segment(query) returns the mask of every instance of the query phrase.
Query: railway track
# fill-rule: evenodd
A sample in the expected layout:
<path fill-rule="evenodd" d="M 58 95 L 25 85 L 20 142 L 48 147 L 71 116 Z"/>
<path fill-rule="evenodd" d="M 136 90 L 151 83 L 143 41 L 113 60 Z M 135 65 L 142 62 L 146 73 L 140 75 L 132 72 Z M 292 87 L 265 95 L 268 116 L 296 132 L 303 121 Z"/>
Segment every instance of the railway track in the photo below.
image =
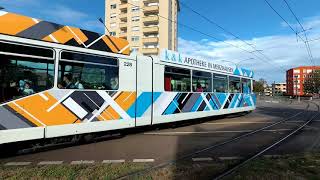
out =
<path fill-rule="evenodd" d="M 212 179 L 216 180 L 219 180 L 224 178 L 232 174 L 241 168 L 249 163 L 253 160 L 259 157 L 265 153 L 283 142 L 287 140 L 291 137 L 299 132 L 308 125 L 317 117 L 319 116 L 320 112 L 320 106 L 318 105 L 319 104 L 308 102 L 317 106 L 317 113 L 307 120 L 301 125 L 292 131 L 284 137 L 283 137 L 265 148 L 261 150 L 252 156 L 249 157 L 243 160 L 239 163 L 232 167 L 224 171 L 224 172 L 217 176 Z"/>
<path fill-rule="evenodd" d="M 284 119 L 263 127 L 252 131 L 247 133 L 242 134 L 233 138 L 213 145 L 194 152 L 187 154 L 176 159 L 144 169 L 116 178 L 116 179 L 120 180 L 125 179 L 130 179 L 130 177 L 142 175 L 154 170 L 160 169 L 168 166 L 176 164 L 180 161 L 188 159 L 193 157 L 201 153 L 202 153 L 214 150 L 233 143 L 243 139 L 246 138 L 250 137 L 266 130 L 270 128 L 289 121 L 304 113 L 308 113 L 308 111 L 310 108 L 310 104 L 312 104 L 316 105 L 318 110 L 317 115 L 319 114 L 319 109 L 320 109 L 319 105 L 315 103 L 311 103 L 307 101 L 303 102 L 306 103 L 306 107 L 302 110 L 301 111 L 296 113 L 291 116 Z M 240 163 L 225 171 L 217 176 L 216 178 L 220 179 L 229 175 L 235 171 L 239 168 L 251 161 L 275 146 L 279 144 L 290 137 L 295 134 L 309 124 L 316 116 L 311 117 L 311 118 L 298 128 L 293 131 L 288 135 L 284 138 L 282 138 L 278 141 L 267 148 L 264 149 L 258 153 L 246 159 Z"/>

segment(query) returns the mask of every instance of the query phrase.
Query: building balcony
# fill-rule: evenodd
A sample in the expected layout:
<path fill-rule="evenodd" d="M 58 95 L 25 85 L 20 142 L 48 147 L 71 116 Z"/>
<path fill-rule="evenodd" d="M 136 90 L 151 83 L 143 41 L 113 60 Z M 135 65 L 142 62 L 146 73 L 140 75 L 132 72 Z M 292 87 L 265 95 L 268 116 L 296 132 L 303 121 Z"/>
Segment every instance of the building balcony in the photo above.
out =
<path fill-rule="evenodd" d="M 127 41 L 127 34 L 125 33 L 123 33 L 119 35 L 119 38 L 126 39 Z"/>
<path fill-rule="evenodd" d="M 128 7 L 128 3 L 124 3 L 119 5 L 119 9 L 122 11 L 127 11 Z"/>
<path fill-rule="evenodd" d="M 119 17 L 121 21 L 126 22 L 127 22 L 127 14 L 120 14 Z"/>
<path fill-rule="evenodd" d="M 120 23 L 119 26 L 121 30 L 126 29 L 127 29 L 127 23 Z"/>
<path fill-rule="evenodd" d="M 144 6 L 144 11 L 142 11 L 146 14 L 158 14 L 159 12 L 159 6 L 155 5 L 156 6 Z"/>
<path fill-rule="evenodd" d="M 143 48 L 142 51 L 143 54 L 151 54 L 155 55 L 159 54 L 159 49 L 157 48 Z"/>
<path fill-rule="evenodd" d="M 145 16 L 143 19 L 144 24 L 158 24 L 159 22 L 159 17 L 157 16 Z"/>
<path fill-rule="evenodd" d="M 159 0 L 143 0 L 144 4 L 155 3 L 159 3 Z"/>
<path fill-rule="evenodd" d="M 143 29 L 143 33 L 146 34 L 155 34 L 159 32 L 159 27 L 155 26 L 151 27 L 144 27 Z"/>
<path fill-rule="evenodd" d="M 148 44 L 146 43 L 151 44 L 158 44 L 159 40 L 159 38 L 157 37 L 144 37 L 143 39 L 143 43 L 145 43 Z"/>

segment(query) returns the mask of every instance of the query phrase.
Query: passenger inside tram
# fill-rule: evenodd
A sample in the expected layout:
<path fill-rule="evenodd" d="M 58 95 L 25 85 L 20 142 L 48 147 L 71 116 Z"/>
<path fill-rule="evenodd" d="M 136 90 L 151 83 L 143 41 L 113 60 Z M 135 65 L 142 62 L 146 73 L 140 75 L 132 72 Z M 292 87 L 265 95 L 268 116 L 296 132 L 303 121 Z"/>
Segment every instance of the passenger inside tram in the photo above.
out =
<path fill-rule="evenodd" d="M 22 93 L 24 96 L 30 95 L 35 93 L 33 89 L 31 87 L 31 83 L 29 82 L 25 82 L 24 89 Z"/>
<path fill-rule="evenodd" d="M 65 89 L 75 89 L 76 87 L 72 81 L 72 75 L 70 74 L 65 74 L 63 77 L 63 81 L 64 85 L 63 83 Z"/>
<path fill-rule="evenodd" d="M 18 83 L 15 81 L 11 80 L 9 84 L 9 87 L 6 83 L 2 83 L 1 85 L 1 89 L 0 93 L 1 97 L 0 102 L 4 102 L 12 99 L 16 99 L 20 97 L 31 95 L 35 93 L 34 89 L 32 87 L 32 82 L 28 80 L 19 80 Z M 18 84 L 20 85 L 17 85 Z"/>
<path fill-rule="evenodd" d="M 75 79 L 75 88 L 78 89 L 84 89 L 84 87 L 82 83 L 81 84 L 80 79 L 81 78 L 77 77 L 73 79 Z"/>
<path fill-rule="evenodd" d="M 119 87 L 119 81 L 117 77 L 114 77 L 110 79 L 110 86 L 112 90 L 117 90 Z"/>
<path fill-rule="evenodd" d="M 203 92 L 204 90 L 201 85 L 202 84 L 198 83 L 197 84 L 196 92 Z"/>
<path fill-rule="evenodd" d="M 205 86 L 203 90 L 205 92 L 210 92 L 211 91 L 209 87 L 209 84 L 207 83 L 205 83 Z"/>

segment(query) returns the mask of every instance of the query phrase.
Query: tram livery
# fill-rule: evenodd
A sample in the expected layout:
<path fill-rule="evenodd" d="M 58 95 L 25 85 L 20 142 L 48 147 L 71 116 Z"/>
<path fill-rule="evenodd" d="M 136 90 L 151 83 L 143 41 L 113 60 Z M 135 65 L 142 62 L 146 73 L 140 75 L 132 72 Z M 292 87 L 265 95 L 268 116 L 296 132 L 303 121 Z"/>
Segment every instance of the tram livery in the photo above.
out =
<path fill-rule="evenodd" d="M 216 64 L 211 61 L 207 61 L 185 56 L 165 49 L 159 57 L 129 55 L 130 49 L 128 42 L 123 39 L 102 35 L 77 28 L 61 25 L 2 11 L 0 12 L 0 144 L 34 140 L 46 139 L 123 129 L 167 123 L 226 114 L 253 111 L 256 103 L 255 96 L 252 92 L 252 84 L 253 72 L 244 68 Z"/>

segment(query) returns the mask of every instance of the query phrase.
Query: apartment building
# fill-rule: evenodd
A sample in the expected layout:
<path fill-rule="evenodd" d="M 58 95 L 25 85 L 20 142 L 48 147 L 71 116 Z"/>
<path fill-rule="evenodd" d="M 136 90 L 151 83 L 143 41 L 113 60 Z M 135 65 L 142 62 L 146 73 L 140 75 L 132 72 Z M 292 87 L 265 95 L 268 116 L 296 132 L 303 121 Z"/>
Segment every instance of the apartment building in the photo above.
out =
<path fill-rule="evenodd" d="M 274 83 L 273 85 L 272 83 L 272 88 L 275 94 L 273 95 L 282 95 L 286 93 L 286 83 Z"/>
<path fill-rule="evenodd" d="M 112 36 L 123 38 L 128 40 L 130 44 L 132 53 L 136 53 L 146 55 L 159 55 L 161 49 L 177 50 L 177 33 L 178 29 L 177 25 L 179 8 L 179 0 L 106 0 L 106 25 Z"/>
<path fill-rule="evenodd" d="M 286 75 L 287 87 L 287 95 L 293 96 L 297 95 L 301 96 L 305 95 L 304 90 L 304 84 L 305 80 L 314 78 L 312 76 L 312 72 L 316 70 L 320 70 L 320 66 L 301 66 L 299 67 L 293 68 L 287 71 Z"/>

